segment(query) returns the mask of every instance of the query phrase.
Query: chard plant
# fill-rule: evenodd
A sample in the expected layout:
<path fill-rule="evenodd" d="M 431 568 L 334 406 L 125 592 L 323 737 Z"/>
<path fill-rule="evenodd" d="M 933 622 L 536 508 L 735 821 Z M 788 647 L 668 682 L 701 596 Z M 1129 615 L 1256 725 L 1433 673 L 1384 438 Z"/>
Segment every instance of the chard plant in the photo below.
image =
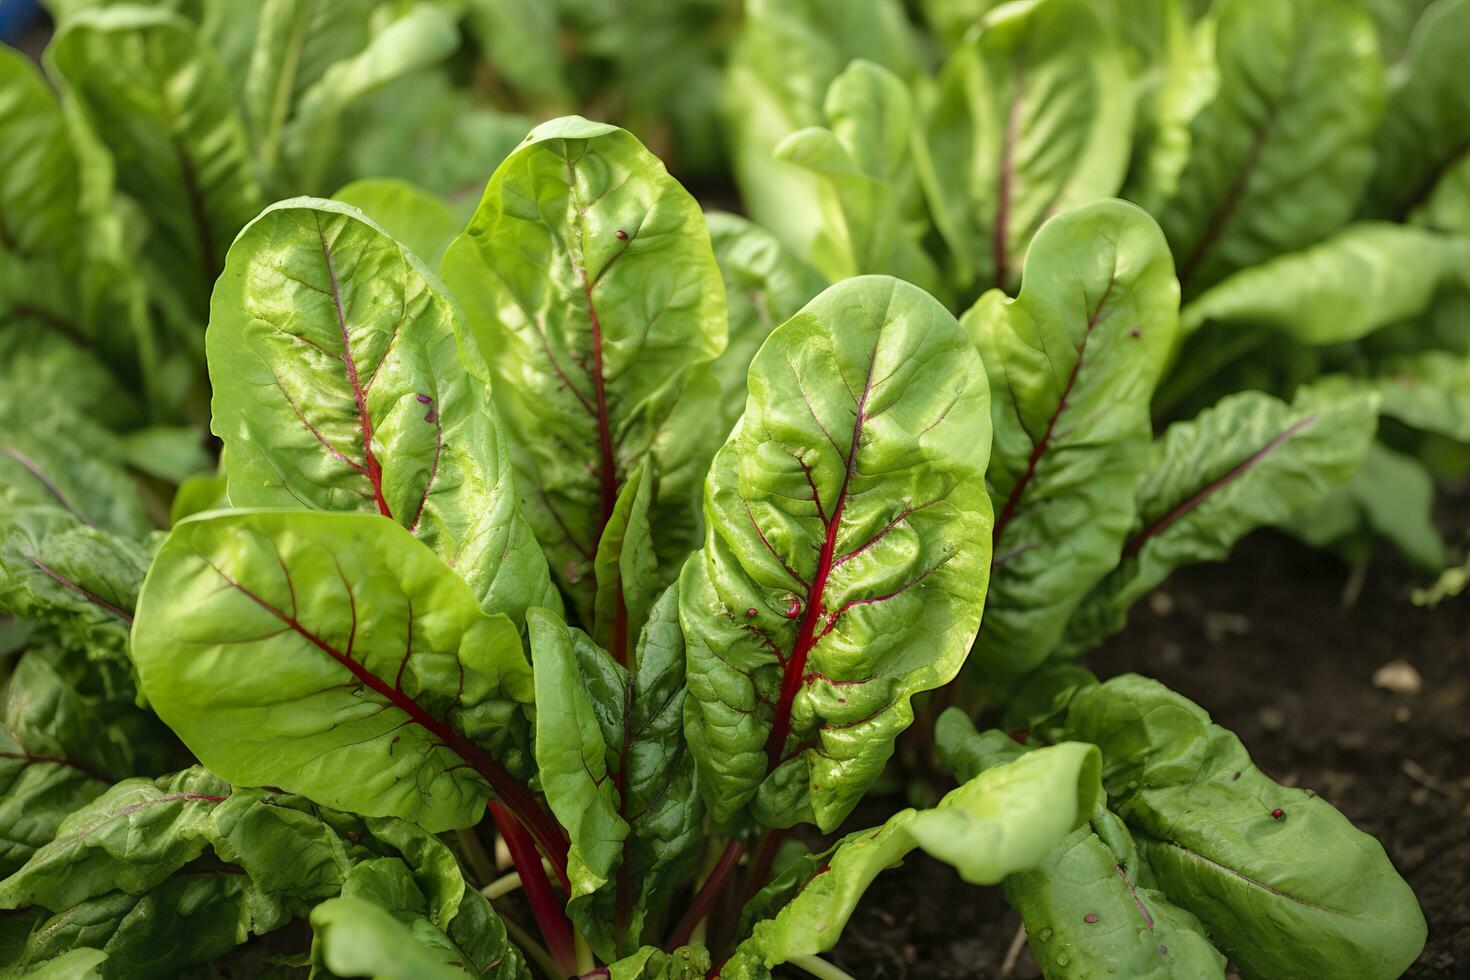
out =
<path fill-rule="evenodd" d="M 813 835 L 836 832 L 883 769 L 920 696 L 952 682 L 970 655 L 1012 525 L 1070 567 L 1101 547 L 1075 529 L 1038 522 L 1016 485 L 1039 481 L 1059 504 L 1148 471 L 1148 394 L 1175 326 L 1176 286 L 1157 226 L 1133 206 L 1107 202 L 1060 216 L 1038 235 L 1017 300 L 992 295 L 959 321 L 921 288 L 887 276 L 852 277 L 822 291 L 761 230 L 721 217 L 713 240 L 692 198 L 628 132 L 570 117 L 539 126 L 493 175 L 474 217 L 451 242 L 397 195 L 353 191 L 437 253 L 454 293 L 382 225 L 345 202 L 296 197 L 266 208 L 230 245 L 205 332 L 223 485 L 183 495 L 166 537 L 113 511 L 133 500 L 122 463 L 17 420 L 24 447 L 7 447 L 6 609 L 26 617 L 9 702 L 5 956 L 12 972 L 133 976 L 236 963 L 322 976 L 764 977 L 784 963 L 835 975 L 820 959 L 877 875 L 917 847 L 952 865 L 966 881 L 1020 894 L 1112 806 L 1133 820 L 1113 767 L 1140 763 L 1137 746 L 1073 718 L 1087 693 L 1078 669 L 1022 660 L 1022 641 L 1009 668 L 980 646 L 980 668 L 1026 680 L 1013 711 L 1044 708 L 1032 743 L 995 765 L 959 767 L 948 714 L 938 744 L 964 782 L 935 803 L 812 848 Z M 1224 895 L 1171 882 L 1170 852 L 1111 850 L 1123 872 L 1169 896 L 1127 953 L 1172 976 L 1222 969 L 1224 950 L 1254 976 L 1280 975 L 1322 956 L 1388 977 L 1423 944 L 1418 907 L 1384 855 L 1320 800 L 1313 860 L 1355 868 L 1362 906 L 1295 898 L 1259 868 L 1306 876 L 1272 838 L 1216 852 L 1192 837 L 1166 840 L 1237 886 Z M 1106 545 L 1125 555 L 1099 605 L 1122 609 L 1202 526 L 1203 505 L 1176 514 L 1169 481 L 1153 481 L 1154 498 L 1127 493 Z M 1011 483 L 1029 415 L 1057 412 L 1069 401 L 1101 431 L 1078 433 L 1097 458 L 1076 485 L 1054 476 L 1050 442 Z M 1079 308 L 1082 349 L 1139 408 L 1109 415 L 1044 362 L 1023 359 Z M 1291 920 L 1285 949 L 1263 943 L 1255 910 L 1263 895 L 1319 910 L 1333 925 L 1376 913 L 1395 927 L 1335 930 L 1325 952 L 1315 912 Z M 1333 465 L 1310 458 L 1238 477 L 1263 500 L 1326 483 Z M 1204 425 L 1164 443 L 1158 465 L 1201 480 L 1196 453 L 1224 441 Z M 1085 900 L 1061 884 L 1019 904 L 1042 944 L 1055 904 Z M 1048 961 L 1050 975 L 1106 963 L 1113 952 L 1083 942 Z M 1160 754 L 1195 745 L 1191 731 L 1162 731 Z M 745 388 L 743 410 L 727 434 L 729 382 Z M 1024 638 L 1026 616 L 999 612 L 1000 630 Z M 1372 395 L 1356 395 L 1359 428 L 1371 432 Z M 1124 543 L 1133 519 L 1152 521 L 1139 547 Z M 699 518 L 677 512 L 703 486 Z M 515 870 L 496 870 L 496 839 Z M 116 733 L 105 752 L 89 734 Z"/>
<path fill-rule="evenodd" d="M 311 3 L 67 10 L 48 60 L 62 99 L 23 60 L 0 51 L 0 350 L 0 650 L 6 675 L 0 760 L 0 970 L 11 976 L 163 976 L 762 978 L 784 968 L 841 978 L 823 958 L 880 872 L 920 849 L 977 886 L 1001 885 L 1022 916 L 1046 975 L 1224 976 L 1226 957 L 1243 976 L 1398 976 L 1424 945 L 1424 917 L 1384 852 L 1320 798 L 1273 784 L 1199 707 L 1141 677 L 1098 683 L 1071 661 L 1123 626 L 1130 605 L 1183 563 L 1221 559 L 1247 531 L 1337 507 L 1374 453 L 1379 417 L 1426 418 L 1454 403 L 1409 381 L 1335 369 L 1287 389 L 1234 391 L 1154 433 L 1162 392 L 1188 361 L 1185 344 L 1263 294 L 1334 323 L 1299 254 L 1253 258 L 1193 294 L 1169 223 L 1111 194 L 1189 181 L 1188 122 L 1218 103 L 1147 76 L 1161 62 L 1195 80 L 1206 29 L 1159 3 L 1157 64 L 1116 39 L 1130 22 L 1046 0 L 1003 8 L 971 32 L 951 4 L 925 5 L 955 55 L 929 90 L 895 5 L 752 4 L 729 77 L 759 77 L 751 107 L 810 115 L 778 151 L 771 229 L 701 207 L 633 134 L 609 124 L 560 117 L 482 159 L 503 156 L 472 213 L 396 180 L 353 180 L 332 199 L 284 196 L 354 177 L 375 89 L 441 57 L 411 39 L 455 36 L 444 4 L 369 4 L 342 25 Z M 940 213 L 933 194 L 979 192 L 944 169 L 967 142 L 991 145 L 997 93 L 1038 137 L 1049 119 L 1015 103 L 1038 78 L 1088 104 L 1073 76 L 1129 79 L 1138 104 L 1062 128 L 1078 155 L 1056 173 L 1011 163 L 1015 199 L 1052 204 L 997 212 L 977 196 Z M 931 737 L 954 788 L 865 830 L 849 819 L 912 729 Z M 1419 282 L 1383 279 L 1383 316 L 1402 322 L 1431 307 L 1457 240 L 1399 223 L 1380 236 L 1445 245 Z M 1421 345 L 1421 322 L 1370 333 L 1448 381 L 1455 355 Z M 748 182 L 769 157 L 753 122 L 732 148 Z M 188 422 L 203 393 L 203 355 L 219 466 Z M 932 105 L 951 112 L 950 144 L 929 131 Z M 251 47 L 224 19 L 259 13 Z M 1019 738 L 973 727 L 983 709 Z M 1015 72 L 1030 52 L 1059 62 Z M 1270 272 L 1281 287 L 1231 285 Z"/>

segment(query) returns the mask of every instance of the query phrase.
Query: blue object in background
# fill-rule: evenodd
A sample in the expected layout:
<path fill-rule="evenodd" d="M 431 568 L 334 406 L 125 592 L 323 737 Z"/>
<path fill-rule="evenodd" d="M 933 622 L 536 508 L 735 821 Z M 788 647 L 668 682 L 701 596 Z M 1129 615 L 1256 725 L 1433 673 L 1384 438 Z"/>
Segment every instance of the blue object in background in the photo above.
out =
<path fill-rule="evenodd" d="M 36 0 L 0 0 L 0 41 L 13 44 L 19 40 L 39 19 L 41 11 Z"/>

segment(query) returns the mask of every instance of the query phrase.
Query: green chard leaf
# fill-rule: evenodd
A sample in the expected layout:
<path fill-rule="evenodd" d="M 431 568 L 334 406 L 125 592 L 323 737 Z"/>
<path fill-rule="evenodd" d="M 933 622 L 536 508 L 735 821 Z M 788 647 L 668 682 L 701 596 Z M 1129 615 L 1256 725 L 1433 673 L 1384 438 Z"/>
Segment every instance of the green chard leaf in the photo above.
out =
<path fill-rule="evenodd" d="M 744 218 L 721 212 L 706 213 L 712 245 L 725 285 L 728 307 L 728 340 L 726 348 L 709 366 L 721 389 L 722 441 L 743 412 L 747 398 L 746 380 L 751 360 L 772 330 L 791 317 L 827 285 L 819 272 L 789 252 L 773 234 Z"/>
<path fill-rule="evenodd" d="M 149 572 L 133 633 L 132 654 L 151 705 L 206 765 L 237 784 L 274 785 L 359 814 L 400 816 L 436 832 L 477 823 L 492 792 L 529 820 L 538 808 L 515 777 L 528 771 L 532 681 L 515 626 L 504 614 L 485 614 L 466 585 L 405 529 L 371 514 L 236 511 L 187 520 L 171 532 Z"/>
<path fill-rule="evenodd" d="M 207 340 L 213 390 L 213 430 L 223 441 L 230 502 L 237 506 L 290 506 L 383 514 L 411 531 L 465 579 L 488 610 L 507 612 L 519 624 L 528 606 L 558 604 L 530 526 L 520 515 L 507 448 L 490 403 L 486 368 L 464 332 L 451 298 L 418 259 L 350 205 L 300 197 L 274 205 L 240 233 L 214 297 Z"/>
<path fill-rule="evenodd" d="M 1470 356 L 1441 351 L 1423 351 L 1417 354 L 1386 359 L 1378 364 L 1379 374 L 1367 384 L 1380 396 L 1379 408 L 1382 414 L 1418 430 L 1440 434 L 1460 442 L 1470 442 Z"/>
<path fill-rule="evenodd" d="M 1019 298 L 1011 300 L 998 290 L 986 294 L 962 319 L 979 346 L 994 396 L 991 407 L 994 444 L 986 480 L 997 511 L 993 536 L 994 562 L 985 619 L 968 668 L 980 683 L 1003 691 L 1044 661 L 1060 640 L 1068 617 L 1087 593 L 1116 563 L 1135 509 L 1134 491 L 1149 466 L 1150 398 L 1176 334 L 1178 290 L 1167 245 L 1154 221 L 1133 205 L 1110 200 L 1078 208 L 1052 219 L 1039 233 L 1029 252 Z"/>
<path fill-rule="evenodd" d="M 559 581 L 571 595 L 582 622 L 590 624 L 594 589 L 592 568 L 599 543 L 630 473 L 650 456 L 661 475 L 649 520 L 662 532 L 666 512 L 677 522 L 687 511 L 692 489 L 659 460 L 661 438 L 682 438 L 665 431 L 689 373 L 721 353 L 726 335 L 724 290 L 697 203 L 631 134 L 612 126 L 568 116 L 542 125 L 496 170 L 469 225 L 444 256 L 443 272 L 467 314 L 476 342 L 495 372 L 495 401 L 514 444 L 524 504 Z M 659 540 L 658 546 L 674 568 L 693 540 Z"/>
<path fill-rule="evenodd" d="M 1470 241 L 1408 226 L 1374 222 L 1357 223 L 1302 251 L 1283 255 L 1230 276 L 1186 304 L 1181 315 L 1181 331 L 1187 336 L 1201 332 L 1233 335 L 1250 328 L 1264 328 L 1301 344 L 1322 345 L 1357 340 L 1384 327 L 1421 314 L 1445 291 L 1470 292 Z"/>
<path fill-rule="evenodd" d="M 892 274 L 933 292 L 938 288 L 938 271 L 920 243 L 926 224 L 914 160 L 918 137 L 914 102 L 901 78 L 874 62 L 855 60 L 830 84 L 824 106 L 826 128 L 806 127 L 788 136 L 774 149 L 775 158 L 815 174 L 824 218 L 807 253 L 811 261 L 831 281 L 872 273 Z"/>
<path fill-rule="evenodd" d="M 748 806 L 767 827 L 812 820 L 826 831 L 840 823 L 891 755 L 894 738 L 913 720 L 910 697 L 948 682 L 958 670 L 978 625 L 990 561 L 990 504 L 981 480 L 988 454 L 988 391 L 976 352 L 950 314 L 919 288 L 885 277 L 862 277 L 834 285 L 770 335 L 751 365 L 747 412 L 715 460 L 705 495 L 706 547 L 687 563 L 681 576 L 681 621 L 689 644 L 686 725 L 707 805 L 718 826 L 737 824 Z"/>
<path fill-rule="evenodd" d="M 1194 118 L 1190 131 L 1190 155 L 1173 198 L 1157 214 L 1175 254 L 1185 295 L 1192 296 L 1235 271 L 1305 247 L 1346 222 L 1372 169 L 1372 138 L 1383 112 L 1384 80 L 1372 20 L 1353 0 L 1223 0 L 1215 6 L 1215 52 L 1220 77 L 1215 98 Z"/>
<path fill-rule="evenodd" d="M 1142 884 L 1122 866 L 1121 860 L 1092 826 L 1085 826 L 1068 837 L 1033 870 L 1008 877 L 1005 886 L 1006 900 L 1021 913 L 1033 955 L 1048 980 L 1078 980 L 1098 976 L 1101 970 L 1140 980 L 1224 980 L 1226 958 L 1212 946 L 1196 916 L 1168 900 L 1160 890 Z"/>
<path fill-rule="evenodd" d="M 1004 884 L 1007 901 L 1021 913 L 1033 954 L 1048 980 L 1086 980 L 1106 971 L 1111 975 L 1166 980 L 1201 980 L 1224 977 L 1225 958 L 1211 946 L 1196 916 L 1170 902 L 1152 883 L 1152 872 L 1141 862 L 1125 825 L 1105 807 L 1105 799 L 1099 795 L 1089 820 L 1062 841 L 1035 868 L 1007 876 Z M 995 729 L 980 733 L 961 711 L 951 708 L 940 717 L 934 733 L 943 765 L 963 781 L 1033 751 Z"/>
<path fill-rule="evenodd" d="M 326 968 L 326 976 L 371 977 L 386 980 L 457 980 L 486 977 L 492 980 L 529 980 L 530 975 L 520 952 L 509 943 L 504 924 L 480 892 L 458 888 L 458 905 L 443 914 L 431 906 L 406 864 L 398 858 L 384 857 L 357 864 L 347 876 L 340 895 L 316 906 L 309 917 L 314 931 L 313 962 Z"/>
<path fill-rule="evenodd" d="M 113 155 L 118 188 L 143 206 L 149 229 L 142 255 L 154 287 L 178 295 L 187 311 L 184 339 L 191 346 L 197 343 L 197 328 L 232 239 L 264 203 L 249 162 L 244 126 L 222 67 L 190 21 L 166 10 L 124 6 L 81 12 L 65 21 L 48 51 L 49 62 L 79 106 L 84 119 Z"/>
<path fill-rule="evenodd" d="M 1116 193 L 1123 181 L 1130 153 L 1134 106 L 1119 46 L 1088 5 L 1078 0 L 1045 0 L 1004 5 L 991 13 L 948 62 L 939 81 L 938 94 L 927 121 L 932 168 L 924 187 L 939 231 L 954 256 L 954 272 L 962 289 L 990 284 L 1012 291 L 1031 240 L 1045 220 L 1062 210 Z"/>
<path fill-rule="evenodd" d="M 1190 122 L 1214 96 L 1219 79 L 1213 57 L 1213 21 L 1193 22 L 1185 0 L 1146 0 L 1142 3 L 1106 4 L 1099 13 L 1113 15 L 1113 26 L 1127 46 L 1128 61 L 1139 92 L 1137 122 L 1127 182 L 1121 196 L 1138 204 L 1151 213 L 1158 213 L 1178 189 L 1179 179 L 1189 161 L 1191 149 Z"/>
<path fill-rule="evenodd" d="M 166 767 L 171 743 L 154 716 L 133 704 L 134 689 L 121 666 L 104 663 L 88 664 L 83 655 L 48 649 L 32 649 L 20 656 L 5 686 L 3 724 L 0 730 L 0 877 L 14 872 L 40 847 L 51 841 L 63 819 L 122 778 Z"/>
<path fill-rule="evenodd" d="M 603 960 L 635 950 L 646 923 L 661 920 L 680 881 L 697 864 L 703 845 L 701 805 L 683 732 L 684 683 L 684 644 L 678 621 L 678 589 L 675 585 L 658 600 L 627 668 L 585 636 L 547 613 L 534 612 L 530 621 L 537 694 L 536 752 L 542 788 L 570 836 L 571 914 Z"/>
<path fill-rule="evenodd" d="M 1297 513 L 1318 504 L 1332 488 L 1347 481 L 1362 464 L 1376 430 L 1377 398 L 1368 394 L 1333 395 L 1305 387 L 1291 405 L 1258 391 L 1232 394 L 1194 419 L 1172 424 L 1155 446 L 1152 462 L 1136 493 L 1136 513 L 1117 567 L 1094 587 L 1068 622 L 1060 654 L 1078 656 L 1124 626 L 1130 606 L 1181 565 L 1223 560 L 1240 537 L 1259 527 L 1284 523 Z"/>
<path fill-rule="evenodd" d="M 1378 536 L 1393 545 L 1407 560 L 1425 571 L 1438 572 L 1445 566 L 1446 545 L 1433 519 L 1435 480 L 1426 465 L 1417 458 L 1391 450 L 1376 439 L 1369 444 L 1361 465 L 1345 483 L 1335 487 L 1315 506 L 1295 513 L 1283 529 L 1314 547 L 1333 551 L 1352 564 L 1368 560 L 1375 550 Z"/>
<path fill-rule="evenodd" d="M 1376 840 L 1355 829 L 1337 810 L 1311 791 L 1279 786 L 1254 766 L 1238 738 L 1213 723 L 1201 708 L 1151 680 L 1126 674 L 1076 695 L 1068 715 L 1068 737 L 1094 742 L 1103 752 L 1103 778 L 1112 808 L 1127 822 L 1140 852 L 1170 900 L 1193 912 L 1245 976 L 1397 978 L 1417 956 L 1425 940 L 1425 923 L 1417 901 Z"/>
<path fill-rule="evenodd" d="M 769 229 L 798 255 L 810 255 L 812 238 L 822 226 L 822 216 L 813 176 L 807 171 L 773 157 L 777 144 L 800 128 L 823 125 L 823 101 L 833 80 L 855 59 L 861 58 L 882 66 L 906 80 L 919 72 L 919 46 L 900 2 L 887 0 L 853 3 L 848 0 L 749 0 L 725 76 L 724 110 L 727 141 L 733 152 L 731 163 L 747 212 L 761 226 Z"/>
<path fill-rule="evenodd" d="M 936 807 L 921 811 L 904 809 L 879 827 L 849 834 L 827 851 L 793 864 L 752 899 L 741 919 L 744 938 L 720 973 L 724 980 L 769 980 L 771 968 L 800 956 L 815 955 L 831 948 L 866 890 L 880 872 L 896 864 L 917 846 L 952 866 L 971 884 L 997 884 L 1009 875 L 1032 868 L 1083 823 L 1101 799 L 1098 752 L 1090 745 L 1066 743 L 1035 751 L 980 774 L 948 794 Z"/>
<path fill-rule="evenodd" d="M 0 565 L 0 611 L 59 625 L 64 642 L 102 654 L 122 655 L 137 596 L 151 551 L 139 541 L 152 529 L 132 477 L 123 468 L 118 439 L 49 391 L 15 391 L 0 397 Z"/>
<path fill-rule="evenodd" d="M 667 953 L 655 947 L 643 947 L 633 954 L 609 965 L 609 980 L 702 980 L 709 974 L 711 965 L 708 951 L 702 946 L 694 945 L 679 948 L 671 953 Z"/>
<path fill-rule="evenodd" d="M 1441 182 L 1470 156 L 1470 93 L 1465 86 L 1463 56 L 1470 39 L 1470 1 L 1446 0 L 1430 6 L 1416 24 L 1404 59 L 1390 71 L 1387 108 L 1374 145 L 1377 166 L 1367 189 L 1364 210 L 1369 214 L 1394 220 L 1426 219 L 1432 225 L 1440 224 L 1431 203 Z M 1470 227 L 1456 229 L 1470 234 Z"/>
<path fill-rule="evenodd" d="M 323 810 L 305 800 L 276 791 L 233 788 L 198 767 L 165 778 L 125 780 L 65 820 L 53 840 L 0 886 L 0 907 L 22 910 L 7 925 L 7 957 L 23 968 L 55 965 L 70 948 L 97 947 L 107 954 L 104 977 L 166 976 L 209 961 L 250 938 L 304 916 L 312 904 L 350 890 L 363 869 L 393 865 L 402 890 L 417 897 L 420 912 L 440 924 L 448 921 L 468 897 L 455 858 L 442 841 L 400 820 L 368 820 Z M 501 923 L 491 918 L 480 935 L 493 940 Z"/>

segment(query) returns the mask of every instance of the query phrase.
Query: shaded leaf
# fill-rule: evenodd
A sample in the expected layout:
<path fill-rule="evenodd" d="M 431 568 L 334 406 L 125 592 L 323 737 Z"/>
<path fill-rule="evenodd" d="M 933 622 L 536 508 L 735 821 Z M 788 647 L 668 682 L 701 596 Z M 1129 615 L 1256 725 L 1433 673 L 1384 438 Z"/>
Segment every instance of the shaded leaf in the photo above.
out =
<path fill-rule="evenodd" d="M 1219 67 L 1219 85 L 1215 97 L 1190 124 L 1190 159 L 1180 176 L 1177 193 L 1157 215 L 1176 257 L 1185 296 L 1193 296 L 1230 273 L 1305 247 L 1346 222 L 1372 169 L 1371 141 L 1383 111 L 1384 81 L 1373 24 L 1360 5 L 1342 0 L 1224 0 L 1215 6 L 1215 58 Z"/>
<path fill-rule="evenodd" d="M 926 177 L 925 191 L 939 231 L 952 254 L 960 287 L 995 285 L 1012 291 L 1032 237 L 1049 217 L 1068 208 L 1116 193 L 1123 181 L 1131 145 L 1134 107 L 1118 45 L 1087 4 L 1068 0 L 998 6 L 952 56 L 939 78 L 937 99 L 926 121 L 933 173 Z"/>

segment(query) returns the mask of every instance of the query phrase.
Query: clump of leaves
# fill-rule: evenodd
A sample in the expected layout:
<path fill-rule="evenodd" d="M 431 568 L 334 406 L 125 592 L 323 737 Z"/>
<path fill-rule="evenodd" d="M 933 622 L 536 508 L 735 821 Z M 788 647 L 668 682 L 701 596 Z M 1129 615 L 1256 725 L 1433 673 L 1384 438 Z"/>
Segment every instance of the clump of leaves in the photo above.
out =
<path fill-rule="evenodd" d="M 959 320 L 925 288 L 867 266 L 890 261 L 952 303 L 987 274 L 972 258 L 962 283 L 920 229 L 935 165 L 909 121 L 903 75 L 832 55 L 842 81 L 781 154 L 828 176 L 827 196 L 791 198 L 823 213 L 810 266 L 756 224 L 702 210 L 630 132 L 573 116 L 546 123 L 507 151 L 466 224 L 445 201 L 398 181 L 355 181 L 335 199 L 267 197 L 336 180 L 367 93 L 443 55 L 451 16 L 441 4 L 370 4 L 338 33 L 314 4 L 216 5 L 69 11 L 50 57 L 64 103 L 21 61 L 0 54 L 0 117 L 27 133 L 1 183 L 6 343 L 20 356 L 0 397 L 0 603 L 7 697 L 0 761 L 0 961 L 15 975 L 157 976 L 194 970 L 324 976 L 766 977 L 784 962 L 815 970 L 875 876 L 919 847 L 979 886 L 1006 882 L 1040 941 L 1067 889 L 1046 884 L 1076 837 L 1097 831 L 1130 891 L 1169 936 L 1158 950 L 1134 927 L 1117 952 L 1167 976 L 1218 973 L 1223 949 L 1251 976 L 1330 971 L 1388 977 L 1423 944 L 1417 905 L 1382 853 L 1326 806 L 1273 786 L 1196 707 L 1141 679 L 1094 687 L 1081 668 L 1058 664 L 1121 625 L 1129 605 L 1182 562 L 1222 558 L 1238 536 L 1323 500 L 1367 454 L 1380 401 L 1415 399 L 1356 379 L 1321 381 L 1287 400 L 1244 392 L 1154 437 L 1149 407 L 1179 345 L 1179 288 L 1167 235 L 1137 206 L 1105 199 L 1015 225 L 1017 238 L 950 227 L 955 241 L 1000 242 L 1007 274 Z M 1034 736 L 982 764 L 960 763 L 973 732 L 951 713 L 938 729 L 945 762 L 965 781 L 934 804 L 834 839 L 923 703 L 962 672 Z M 1178 797 L 1219 791 L 1219 766 L 1234 766 L 1300 830 L 1219 850 L 1211 820 L 1174 834 Z M 199 352 L 206 357 L 218 474 L 187 425 Z M 1116 69 L 1075 38 L 1085 16 L 1069 8 L 1039 21 L 1094 73 Z M 1050 976 L 1105 966 L 1112 952 L 1081 949 L 1042 960 Z M 831 39 L 888 25 L 879 3 L 832 21 Z M 995 66 L 982 50 L 953 74 L 950 104 Z M 260 15 L 250 58 L 224 15 Z M 1006 12 L 1015 45 L 1029 44 L 1029 5 Z M 752 4 L 752 24 L 787 24 L 775 7 Z M 1155 707 L 1194 721 L 1154 732 Z M 1353 903 L 1327 898 L 1350 865 Z M 1252 910 L 1279 901 L 1269 938 Z M 1153 769 L 1183 750 L 1200 764 Z"/>
<path fill-rule="evenodd" d="M 1361 4 L 1350 0 L 1187 0 L 979 2 L 922 4 L 928 33 L 910 23 L 898 2 L 868 4 L 860 14 L 805 1 L 750 4 L 727 76 L 726 122 L 737 181 L 749 211 L 831 279 L 885 272 L 918 281 L 960 311 L 988 286 L 1015 293 L 1027 258 L 1049 217 L 1079 205 L 1120 195 L 1156 217 L 1184 299 L 1179 335 L 1160 355 L 1150 406 L 1159 421 L 1189 418 L 1234 392 L 1259 391 L 1293 403 L 1302 387 L 1378 391 L 1385 425 L 1345 483 L 1275 519 L 1309 541 L 1361 562 L 1379 535 L 1425 571 L 1444 567 L 1445 548 L 1429 517 L 1434 476 L 1464 472 L 1470 339 L 1464 331 L 1470 225 L 1465 207 L 1470 113 L 1455 57 L 1470 39 L 1470 3 Z"/>

